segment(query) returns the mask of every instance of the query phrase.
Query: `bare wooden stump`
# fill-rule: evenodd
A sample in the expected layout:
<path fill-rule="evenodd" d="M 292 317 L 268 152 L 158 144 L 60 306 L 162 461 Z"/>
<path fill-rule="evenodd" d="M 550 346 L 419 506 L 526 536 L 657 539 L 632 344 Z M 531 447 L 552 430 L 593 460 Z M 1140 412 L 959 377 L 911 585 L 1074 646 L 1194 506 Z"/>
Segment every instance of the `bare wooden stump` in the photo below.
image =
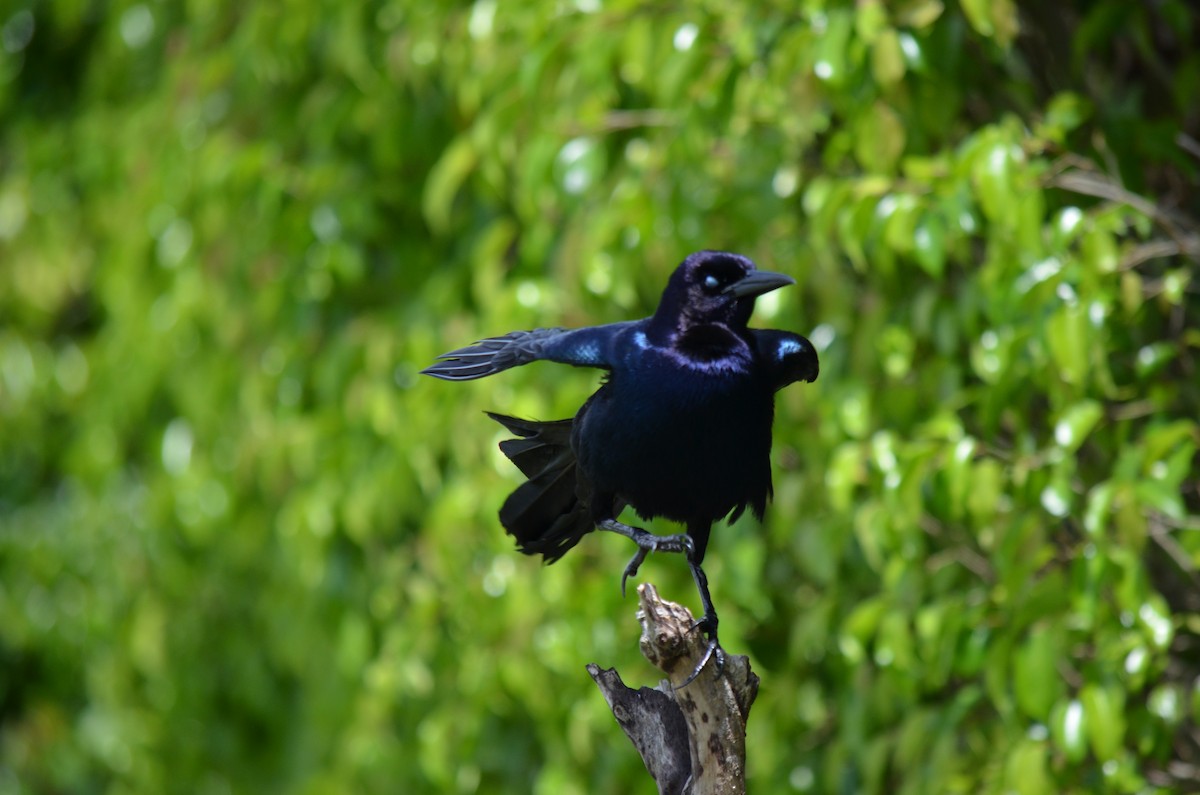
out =
<path fill-rule="evenodd" d="M 706 641 L 699 632 L 690 631 L 695 619 L 685 606 L 661 600 L 653 585 L 643 584 L 638 587 L 639 603 L 638 617 L 643 629 L 640 644 L 644 656 L 669 677 L 654 688 L 630 689 L 614 669 L 603 670 L 592 662 L 586 668 L 604 695 L 616 719 L 641 756 L 662 795 L 736 795 L 745 792 L 746 724 L 749 711 L 758 691 L 759 679 L 750 669 L 748 657 L 726 655 L 723 670 L 718 675 L 715 659 L 710 659 L 695 680 L 682 687 L 706 652 Z"/>

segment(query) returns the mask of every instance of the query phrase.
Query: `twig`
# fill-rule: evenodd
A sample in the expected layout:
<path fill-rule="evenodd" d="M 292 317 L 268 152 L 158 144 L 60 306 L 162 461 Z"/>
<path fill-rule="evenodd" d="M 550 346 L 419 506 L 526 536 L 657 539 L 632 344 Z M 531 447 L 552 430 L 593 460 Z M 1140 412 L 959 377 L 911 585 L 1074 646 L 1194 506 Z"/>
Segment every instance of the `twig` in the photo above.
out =
<path fill-rule="evenodd" d="M 1139 259 L 1124 263 L 1125 267 L 1131 267 L 1143 261 L 1161 256 L 1181 255 L 1200 262 L 1200 249 L 1196 235 L 1189 233 L 1193 226 L 1187 220 L 1174 215 L 1154 202 L 1128 190 L 1111 177 L 1086 167 L 1086 161 L 1081 161 L 1077 158 L 1064 159 L 1064 167 L 1075 166 L 1074 170 L 1064 170 L 1049 178 L 1046 184 L 1072 192 L 1130 206 L 1158 224 L 1170 239 L 1174 248 L 1167 249 L 1146 248 L 1138 254 Z"/>

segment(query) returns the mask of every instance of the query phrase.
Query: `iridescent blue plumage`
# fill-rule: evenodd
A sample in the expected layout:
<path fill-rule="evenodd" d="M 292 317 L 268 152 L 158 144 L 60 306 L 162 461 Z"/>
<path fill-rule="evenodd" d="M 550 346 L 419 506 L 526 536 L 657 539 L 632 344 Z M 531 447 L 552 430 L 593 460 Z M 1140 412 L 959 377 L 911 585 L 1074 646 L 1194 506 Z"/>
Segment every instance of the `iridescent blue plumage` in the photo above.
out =
<path fill-rule="evenodd" d="M 654 315 L 641 320 L 573 330 L 549 329 L 515 332 L 448 353 L 423 373 L 449 380 L 471 380 L 540 359 L 606 369 L 608 378 L 572 419 L 545 424 L 491 414 L 520 438 L 502 443 L 502 449 L 530 479 L 511 495 L 501 510 L 501 521 L 523 552 L 556 560 L 595 527 L 633 538 L 640 548 L 624 573 L 631 576 L 650 550 L 685 552 L 701 594 L 706 615 L 698 622 L 716 647 L 717 618 L 701 567 L 712 524 L 725 516 L 735 519 L 748 507 L 760 520 L 772 491 L 769 459 L 774 393 L 790 383 L 815 380 L 819 371 L 816 352 L 808 339 L 788 331 L 748 329 L 756 296 L 794 282 L 790 277 L 758 270 L 750 259 L 725 252 L 703 251 L 691 255 L 674 271 Z M 686 535 L 656 536 L 617 520 L 626 504 L 644 518 L 660 516 L 686 524 Z"/>

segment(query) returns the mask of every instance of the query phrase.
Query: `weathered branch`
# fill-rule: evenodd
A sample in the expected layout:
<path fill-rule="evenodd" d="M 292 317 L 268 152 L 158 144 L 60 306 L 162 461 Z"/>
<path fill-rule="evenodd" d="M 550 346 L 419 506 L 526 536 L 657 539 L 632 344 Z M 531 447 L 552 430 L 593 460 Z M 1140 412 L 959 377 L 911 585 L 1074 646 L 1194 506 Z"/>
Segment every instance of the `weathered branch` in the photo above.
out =
<path fill-rule="evenodd" d="M 727 656 L 720 674 L 713 658 L 692 682 L 682 687 L 706 653 L 706 640 L 692 628 L 694 617 L 684 606 L 662 600 L 651 584 L 640 585 L 638 618 L 643 628 L 640 644 L 644 656 L 669 677 L 655 689 L 644 687 L 634 690 L 626 686 L 615 669 L 603 670 L 593 662 L 586 668 L 603 693 L 617 721 L 633 743 L 663 795 L 734 795 L 745 792 L 746 726 L 749 710 L 758 692 L 759 679 L 750 669 L 747 656 Z"/>

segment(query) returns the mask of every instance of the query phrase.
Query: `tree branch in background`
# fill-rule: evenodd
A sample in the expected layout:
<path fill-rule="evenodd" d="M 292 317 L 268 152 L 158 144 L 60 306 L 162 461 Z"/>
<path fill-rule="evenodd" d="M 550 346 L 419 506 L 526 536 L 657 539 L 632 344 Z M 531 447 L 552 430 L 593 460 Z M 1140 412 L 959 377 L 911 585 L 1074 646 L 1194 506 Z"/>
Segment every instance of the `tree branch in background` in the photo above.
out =
<path fill-rule="evenodd" d="M 1170 240 L 1158 240 L 1136 246 L 1123 260 L 1122 268 L 1131 268 L 1151 259 L 1175 256 L 1182 256 L 1200 262 L 1200 235 L 1193 227 L 1191 219 L 1169 211 L 1153 201 L 1127 190 L 1112 176 L 1099 172 L 1087 161 L 1074 154 L 1060 159 L 1065 169 L 1050 178 L 1046 183 L 1050 186 L 1120 204 L 1126 204 L 1150 218 L 1160 227 Z"/>

